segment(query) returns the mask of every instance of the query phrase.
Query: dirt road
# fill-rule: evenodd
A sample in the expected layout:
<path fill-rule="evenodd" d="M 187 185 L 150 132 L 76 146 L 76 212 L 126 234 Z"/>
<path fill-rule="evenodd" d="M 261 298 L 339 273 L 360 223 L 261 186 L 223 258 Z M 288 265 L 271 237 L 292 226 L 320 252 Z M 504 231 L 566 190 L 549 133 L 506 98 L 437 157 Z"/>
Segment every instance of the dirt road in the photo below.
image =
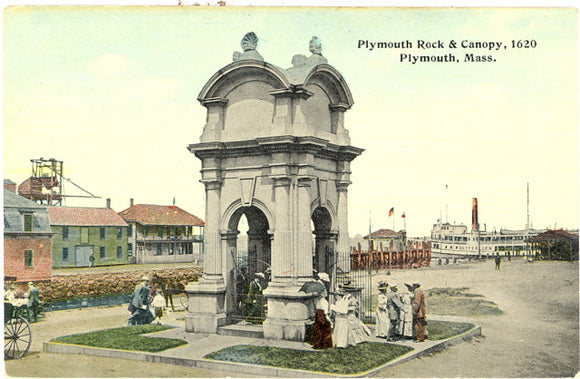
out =
<path fill-rule="evenodd" d="M 478 318 L 474 321 L 482 326 L 483 336 L 433 355 L 412 361 L 381 372 L 376 376 L 385 377 L 573 377 L 579 370 L 578 295 L 578 263 L 558 262 L 540 262 L 528 263 L 522 260 L 503 263 L 500 271 L 496 271 L 492 261 L 444 266 L 413 270 L 392 270 L 387 279 L 390 283 L 421 282 L 425 289 L 436 287 L 469 287 L 472 293 L 477 293 L 496 303 L 505 313 L 501 315 Z M 241 377 L 238 373 L 212 371 L 158 364 L 94 357 L 41 353 L 42 343 L 58 336 L 92 330 L 123 326 L 129 314 L 123 306 L 107 308 L 96 308 L 49 313 L 45 320 L 33 325 L 34 339 L 30 354 L 22 360 L 4 362 L 9 376 L 30 377 Z M 168 313 L 166 323 L 182 323 L 185 312 Z"/>

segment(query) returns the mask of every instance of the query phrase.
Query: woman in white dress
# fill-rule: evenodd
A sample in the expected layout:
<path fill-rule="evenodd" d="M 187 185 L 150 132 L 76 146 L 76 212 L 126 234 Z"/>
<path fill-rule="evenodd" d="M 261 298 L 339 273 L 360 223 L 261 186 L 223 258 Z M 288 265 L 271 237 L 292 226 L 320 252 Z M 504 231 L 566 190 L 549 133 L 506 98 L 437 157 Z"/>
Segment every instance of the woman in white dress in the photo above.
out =
<path fill-rule="evenodd" d="M 386 292 L 388 288 L 388 284 L 384 282 L 379 282 L 379 293 L 377 301 L 378 303 L 378 307 L 375 314 L 376 322 L 376 327 L 375 334 L 377 338 L 387 338 L 389 330 L 390 324 L 387 308 L 387 300 Z"/>

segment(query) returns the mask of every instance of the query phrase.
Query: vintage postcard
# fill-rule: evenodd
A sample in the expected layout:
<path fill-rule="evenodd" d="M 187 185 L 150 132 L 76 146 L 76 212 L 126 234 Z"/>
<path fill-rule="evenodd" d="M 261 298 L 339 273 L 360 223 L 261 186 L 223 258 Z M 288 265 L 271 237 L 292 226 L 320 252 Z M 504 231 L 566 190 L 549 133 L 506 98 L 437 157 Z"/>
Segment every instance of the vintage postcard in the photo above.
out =
<path fill-rule="evenodd" d="M 3 101 L 4 239 L 5 315 L 5 373 L 14 377 L 264 377 L 349 375 L 391 377 L 574 377 L 578 371 L 578 9 L 571 6 L 466 7 L 358 4 L 304 4 L 289 6 L 177 0 L 160 4 L 11 4 L 3 7 Z M 56 338 L 113 329 L 124 341 L 93 345 Z M 122 333 L 151 322 L 160 340 L 179 341 L 159 349 Z M 90 334 L 89 341 L 114 339 Z"/>

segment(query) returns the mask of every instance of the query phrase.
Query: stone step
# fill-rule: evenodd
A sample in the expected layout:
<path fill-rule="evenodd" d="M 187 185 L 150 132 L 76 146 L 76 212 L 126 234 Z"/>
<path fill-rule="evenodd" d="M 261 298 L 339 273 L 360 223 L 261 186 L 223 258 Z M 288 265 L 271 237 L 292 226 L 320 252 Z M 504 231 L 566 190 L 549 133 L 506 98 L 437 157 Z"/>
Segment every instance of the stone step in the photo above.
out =
<path fill-rule="evenodd" d="M 264 337 L 262 325 L 256 325 L 249 323 L 241 322 L 237 324 L 232 324 L 224 326 L 218 328 L 217 333 L 218 335 L 235 336 L 253 338 L 262 338 Z"/>

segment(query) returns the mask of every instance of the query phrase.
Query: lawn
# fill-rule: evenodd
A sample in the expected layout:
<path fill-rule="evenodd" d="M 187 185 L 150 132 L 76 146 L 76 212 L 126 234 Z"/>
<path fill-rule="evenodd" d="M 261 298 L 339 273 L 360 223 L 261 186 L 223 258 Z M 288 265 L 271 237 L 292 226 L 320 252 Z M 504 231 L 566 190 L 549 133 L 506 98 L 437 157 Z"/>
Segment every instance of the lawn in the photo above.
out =
<path fill-rule="evenodd" d="M 443 340 L 466 332 L 474 328 L 474 324 L 469 323 L 455 322 L 442 321 L 432 320 L 427 320 L 428 340 Z"/>
<path fill-rule="evenodd" d="M 470 293 L 467 287 L 459 288 L 433 288 L 425 291 L 428 318 L 430 314 L 471 317 L 492 316 L 499 315 L 503 313 L 493 301 L 485 300 L 482 295 Z"/>
<path fill-rule="evenodd" d="M 343 349 L 329 349 L 317 351 L 308 351 L 280 348 L 240 345 L 231 347 L 209 354 L 204 358 L 216 360 L 252 364 L 329 373 L 343 375 L 350 375 L 364 372 L 383 365 L 388 362 L 413 350 L 409 347 L 391 344 L 366 342 Z"/>
<path fill-rule="evenodd" d="M 155 352 L 163 351 L 172 348 L 178 347 L 188 343 L 182 340 L 163 338 L 152 338 L 141 335 L 144 334 L 158 332 L 172 328 L 171 326 L 150 324 L 148 325 L 130 326 L 79 334 L 60 337 L 56 339 L 57 342 L 71 344 L 94 347 L 112 349 L 136 351 Z"/>

